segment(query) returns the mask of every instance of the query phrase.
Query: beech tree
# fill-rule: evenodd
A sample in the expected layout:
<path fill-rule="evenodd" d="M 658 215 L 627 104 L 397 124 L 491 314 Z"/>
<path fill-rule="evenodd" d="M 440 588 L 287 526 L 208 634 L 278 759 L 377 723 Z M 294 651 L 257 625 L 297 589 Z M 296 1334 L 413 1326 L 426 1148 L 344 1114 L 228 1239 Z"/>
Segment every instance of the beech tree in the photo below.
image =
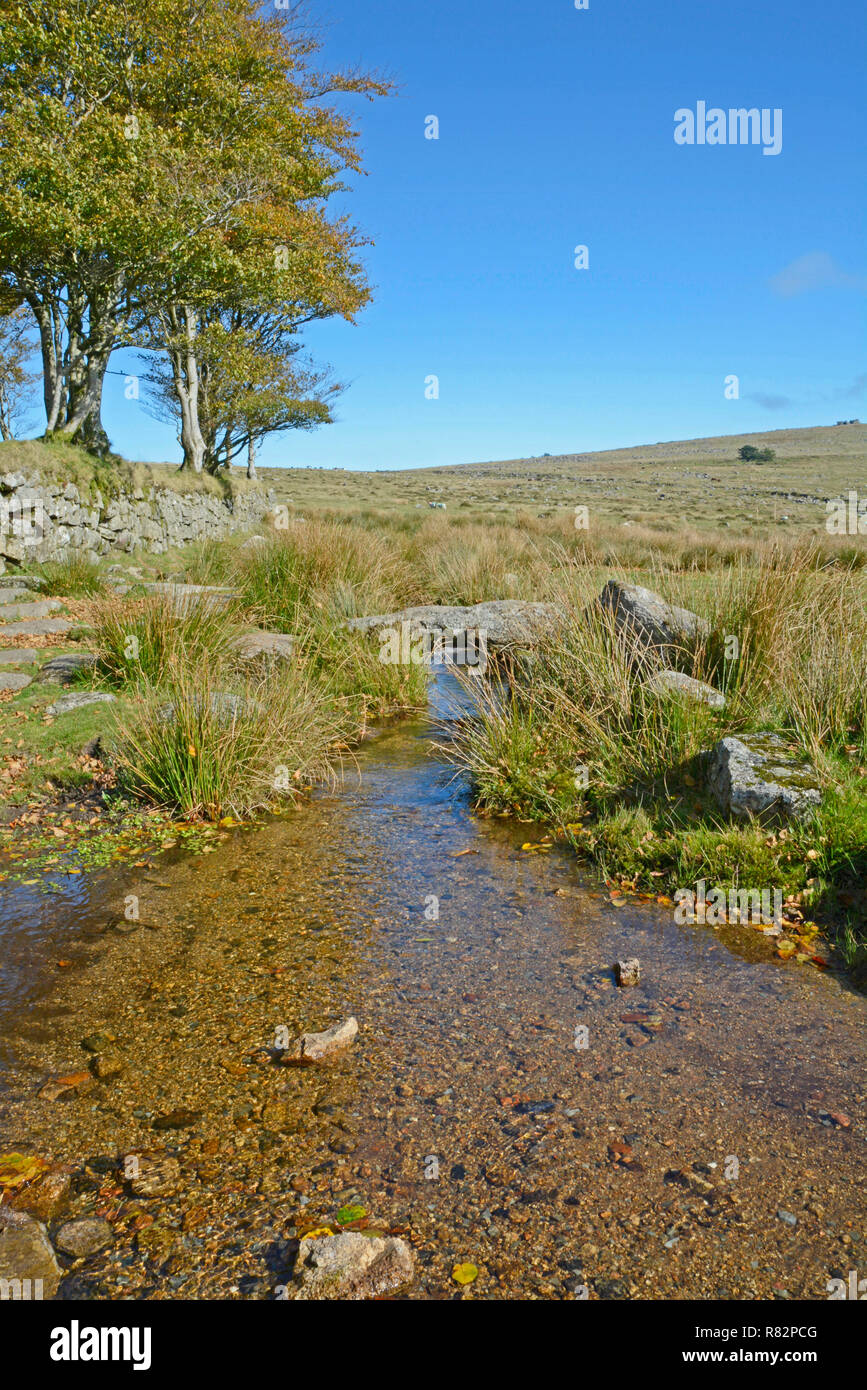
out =
<path fill-rule="evenodd" d="M 23 0 L 0 7 L 0 152 L 5 174 L 0 196 L 0 281 L 28 304 L 39 330 L 47 431 L 74 437 L 99 450 L 108 447 L 100 419 L 102 386 L 110 355 L 118 346 L 143 346 L 168 352 L 181 413 L 184 466 L 201 469 L 207 452 L 198 415 L 198 337 L 213 315 L 240 298 L 265 310 L 281 299 L 290 305 L 293 323 L 328 314 L 354 315 L 370 295 L 355 253 L 363 241 L 345 220 L 327 217 L 327 204 L 344 170 L 361 168 L 355 133 L 346 116 L 329 104 L 332 93 L 382 93 L 385 85 L 361 73 L 318 74 L 312 65 L 318 46 L 309 36 L 285 30 L 285 12 L 263 10 L 252 0 L 155 0 L 133 7 L 124 0 Z"/>
<path fill-rule="evenodd" d="M 23 423 L 38 375 L 29 369 L 27 364 L 33 354 L 32 321 L 24 306 L 11 303 L 6 307 L 0 297 L 0 439 L 7 441 L 15 437 L 15 432 Z"/>
<path fill-rule="evenodd" d="M 341 389 L 325 368 L 318 368 L 301 356 L 301 342 L 292 340 L 291 330 L 279 316 L 237 309 L 214 314 L 197 335 L 194 357 L 197 385 L 197 422 L 201 433 L 205 471 L 215 473 L 246 452 L 248 476 L 255 476 L 256 443 L 270 434 L 289 429 L 310 429 L 332 420 L 330 403 Z M 153 363 L 145 378 L 152 394 L 151 410 L 157 417 L 176 421 L 183 430 L 183 414 L 172 359 L 160 357 Z"/>

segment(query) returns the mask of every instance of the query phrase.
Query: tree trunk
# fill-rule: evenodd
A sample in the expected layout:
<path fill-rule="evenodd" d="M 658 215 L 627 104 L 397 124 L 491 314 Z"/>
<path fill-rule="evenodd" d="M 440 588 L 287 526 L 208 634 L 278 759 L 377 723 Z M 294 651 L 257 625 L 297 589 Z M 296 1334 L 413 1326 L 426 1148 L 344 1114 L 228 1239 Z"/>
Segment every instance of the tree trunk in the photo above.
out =
<path fill-rule="evenodd" d="M 247 466 L 246 475 L 248 479 L 257 479 L 255 459 L 255 442 L 252 435 L 248 438 L 247 455 Z"/>
<path fill-rule="evenodd" d="M 66 390 L 62 367 L 62 342 L 59 330 L 58 310 L 44 301 L 34 292 L 27 292 L 26 300 L 36 320 L 39 331 L 43 370 L 43 394 L 46 417 L 46 433 L 50 434 L 56 429 L 65 411 L 66 401 Z"/>
<path fill-rule="evenodd" d="M 108 440 L 101 422 L 101 402 L 104 378 L 108 363 L 108 353 L 104 349 L 90 356 L 83 371 L 76 374 L 77 378 L 70 386 L 67 418 L 60 427 L 60 434 L 73 438 L 80 433 L 83 443 L 104 441 L 102 447 L 107 448 Z"/>
<path fill-rule="evenodd" d="M 180 440 L 184 454 L 181 469 L 202 473 L 206 455 L 206 443 L 199 420 L 199 373 L 195 347 L 196 328 L 194 311 L 187 306 L 181 310 L 182 321 L 182 342 L 170 351 L 174 384 L 181 412 L 181 429 Z M 178 316 L 174 311 L 171 315 L 174 327 L 178 327 Z"/>

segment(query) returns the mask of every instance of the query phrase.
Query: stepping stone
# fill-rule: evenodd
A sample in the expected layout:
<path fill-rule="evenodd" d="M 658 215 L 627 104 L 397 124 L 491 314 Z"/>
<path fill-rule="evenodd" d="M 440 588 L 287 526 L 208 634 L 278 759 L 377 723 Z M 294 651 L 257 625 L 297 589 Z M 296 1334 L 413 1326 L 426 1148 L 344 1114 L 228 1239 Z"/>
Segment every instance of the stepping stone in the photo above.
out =
<path fill-rule="evenodd" d="M 147 592 L 166 595 L 172 598 L 177 611 L 182 612 L 195 604 L 202 604 L 215 607 L 225 607 L 241 596 L 239 591 L 224 586 L 200 585 L 160 581 L 147 583 L 143 585 Z"/>
<path fill-rule="evenodd" d="M 296 640 L 292 635 L 266 630 L 257 630 L 243 634 L 233 641 L 232 645 L 240 660 L 247 661 L 262 659 L 268 663 L 286 661 L 291 661 L 295 650 Z"/>
<path fill-rule="evenodd" d="M 116 696 L 107 692 L 84 691 L 80 692 L 73 692 L 62 696 L 53 704 L 47 708 L 46 713 L 52 716 L 56 716 L 92 705 L 103 703 L 110 703 L 116 701 Z"/>
<path fill-rule="evenodd" d="M 30 685 L 32 681 L 32 677 L 22 672 L 12 672 L 10 671 L 0 675 L 0 691 L 16 691 L 21 690 Z"/>
<path fill-rule="evenodd" d="M 51 659 L 41 667 L 36 679 L 41 682 L 63 685 L 71 684 L 81 672 L 90 670 L 96 665 L 97 657 L 93 652 L 63 654 Z M 34 651 L 32 659 L 37 659 Z"/>
<path fill-rule="evenodd" d="M 39 653 L 36 649 L 28 648 L 8 648 L 0 651 L 0 665 L 22 665 L 35 663 L 39 658 Z"/>
<path fill-rule="evenodd" d="M 657 695 L 680 694 L 699 703 L 703 703 L 714 709 L 723 709 L 726 703 L 724 695 L 708 684 L 677 671 L 671 670 L 661 670 L 645 683 L 644 688 Z"/>
<path fill-rule="evenodd" d="M 22 586 L 14 587 L 0 587 L 0 604 L 5 604 L 25 601 L 29 596 L 28 591 Z"/>
<path fill-rule="evenodd" d="M 12 573 L 7 573 L 2 576 L 2 583 L 3 587 L 14 586 L 14 592 L 33 590 L 38 590 L 40 581 L 37 577 L 26 575 L 20 575 Z"/>
<path fill-rule="evenodd" d="M 494 600 L 470 606 L 427 605 L 411 607 L 388 614 L 351 619 L 344 625 L 351 630 L 370 632 L 390 628 L 401 634 L 405 622 L 411 634 L 430 632 L 459 637 L 463 634 L 472 634 L 474 644 L 481 648 L 499 648 L 513 646 L 533 646 L 553 636 L 562 620 L 562 615 L 551 603 L 510 600 Z"/>
<path fill-rule="evenodd" d="M 60 634 L 68 632 L 73 625 L 69 620 L 46 618 L 44 619 L 33 619 L 29 621 L 11 623 L 0 627 L 0 638 L 54 634 Z"/>
<path fill-rule="evenodd" d="M 39 619 L 46 618 L 61 605 L 58 600 L 51 599 L 40 602 L 25 602 L 3 603 L 0 607 L 0 620 L 18 621 L 26 619 Z"/>

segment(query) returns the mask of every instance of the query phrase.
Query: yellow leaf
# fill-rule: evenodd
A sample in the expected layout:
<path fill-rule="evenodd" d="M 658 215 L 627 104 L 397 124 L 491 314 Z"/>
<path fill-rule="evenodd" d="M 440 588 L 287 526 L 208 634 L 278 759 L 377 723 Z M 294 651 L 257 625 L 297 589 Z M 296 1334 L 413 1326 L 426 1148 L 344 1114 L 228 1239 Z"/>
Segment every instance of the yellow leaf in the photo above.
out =
<path fill-rule="evenodd" d="M 452 1276 L 457 1283 L 463 1286 L 474 1282 L 478 1275 L 478 1268 L 473 1264 L 469 1262 L 457 1264 L 453 1267 Z"/>
<path fill-rule="evenodd" d="M 331 1228 L 327 1227 L 323 1227 L 314 1229 L 305 1233 L 301 1236 L 301 1240 L 313 1239 L 325 1236 L 330 1236 L 334 1234 Z"/>
<path fill-rule="evenodd" d="M 46 1161 L 36 1156 L 25 1155 L 18 1153 L 9 1153 L 0 1156 L 0 1188 L 13 1188 L 29 1182 L 40 1175 L 49 1166 Z"/>

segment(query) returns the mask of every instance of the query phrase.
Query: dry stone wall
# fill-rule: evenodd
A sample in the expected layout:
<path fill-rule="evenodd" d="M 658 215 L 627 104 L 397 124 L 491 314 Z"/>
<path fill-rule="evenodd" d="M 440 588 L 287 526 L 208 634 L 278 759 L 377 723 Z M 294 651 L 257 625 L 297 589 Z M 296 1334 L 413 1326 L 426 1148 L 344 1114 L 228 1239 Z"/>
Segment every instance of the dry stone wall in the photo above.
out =
<path fill-rule="evenodd" d="M 107 497 L 96 487 L 82 491 L 73 483 L 61 485 L 22 472 L 0 474 L 0 574 L 8 564 L 19 565 L 57 559 L 76 551 L 95 559 L 114 551 L 129 552 L 141 548 L 155 554 L 202 539 L 218 539 L 259 526 L 275 504 L 274 490 L 256 489 L 228 498 L 204 492 L 180 493 L 156 484 Z"/>

